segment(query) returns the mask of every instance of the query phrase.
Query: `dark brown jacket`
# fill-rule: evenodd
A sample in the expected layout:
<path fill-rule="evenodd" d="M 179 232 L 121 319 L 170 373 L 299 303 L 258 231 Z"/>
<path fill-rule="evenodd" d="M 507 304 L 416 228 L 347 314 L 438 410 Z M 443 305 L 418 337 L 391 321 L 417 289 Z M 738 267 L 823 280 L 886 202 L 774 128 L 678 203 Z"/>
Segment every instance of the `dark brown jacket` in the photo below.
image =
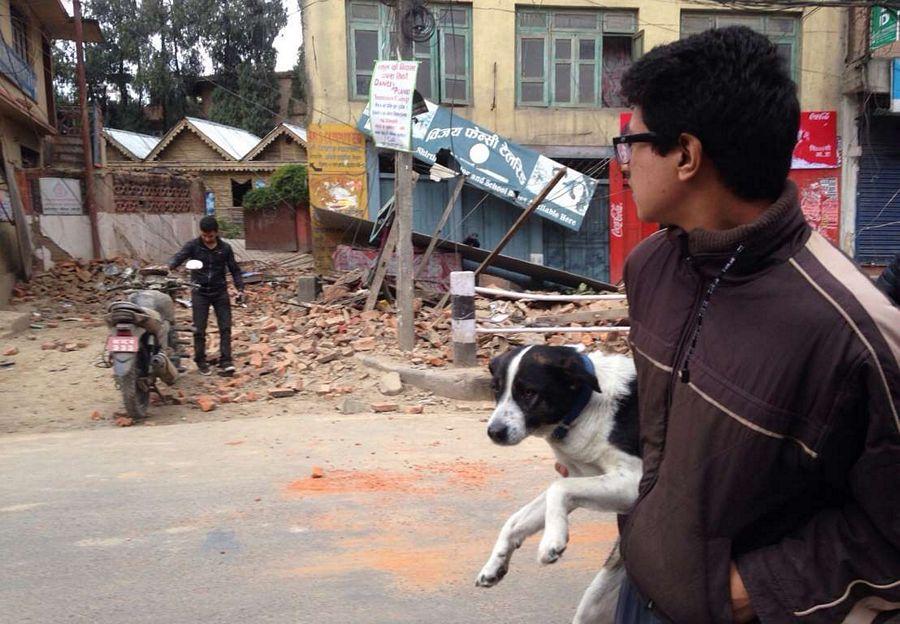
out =
<path fill-rule="evenodd" d="M 629 575 L 662 617 L 680 624 L 731 623 L 729 564 L 735 559 L 762 623 L 835 623 L 869 608 L 885 610 L 900 600 L 900 313 L 855 265 L 807 225 L 798 204 L 796 187 L 789 182 L 784 194 L 755 223 L 722 232 L 663 230 L 641 243 L 626 261 L 625 276 L 631 314 L 631 338 L 637 367 L 644 474 L 637 503 L 622 524 L 622 550 Z M 732 258 L 733 263 L 710 295 L 709 285 Z M 701 308 L 705 307 L 695 347 L 688 359 Z"/>

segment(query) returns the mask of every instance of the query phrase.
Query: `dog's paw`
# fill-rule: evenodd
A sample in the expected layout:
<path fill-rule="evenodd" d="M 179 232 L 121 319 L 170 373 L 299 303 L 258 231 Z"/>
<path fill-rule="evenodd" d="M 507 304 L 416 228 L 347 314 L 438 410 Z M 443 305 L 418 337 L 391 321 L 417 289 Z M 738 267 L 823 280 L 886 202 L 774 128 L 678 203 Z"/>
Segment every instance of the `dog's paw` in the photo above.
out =
<path fill-rule="evenodd" d="M 555 563 L 562 555 L 566 549 L 567 545 L 567 536 L 564 535 L 559 538 L 545 534 L 538 549 L 538 558 L 540 563 L 545 565 Z"/>
<path fill-rule="evenodd" d="M 476 586 L 486 588 L 491 587 L 499 583 L 506 574 L 508 570 L 508 564 L 488 562 L 479 574 L 475 582 Z"/>

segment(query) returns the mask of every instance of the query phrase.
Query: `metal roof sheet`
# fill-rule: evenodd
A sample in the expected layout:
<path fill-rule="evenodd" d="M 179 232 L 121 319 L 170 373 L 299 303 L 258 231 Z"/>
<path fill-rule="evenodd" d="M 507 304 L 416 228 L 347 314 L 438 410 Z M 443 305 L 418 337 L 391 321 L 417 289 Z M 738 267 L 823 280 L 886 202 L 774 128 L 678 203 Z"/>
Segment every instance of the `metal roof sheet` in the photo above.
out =
<path fill-rule="evenodd" d="M 239 160 L 259 143 L 260 137 L 241 129 L 193 117 L 186 117 L 187 121 L 197 130 L 235 159 Z"/>

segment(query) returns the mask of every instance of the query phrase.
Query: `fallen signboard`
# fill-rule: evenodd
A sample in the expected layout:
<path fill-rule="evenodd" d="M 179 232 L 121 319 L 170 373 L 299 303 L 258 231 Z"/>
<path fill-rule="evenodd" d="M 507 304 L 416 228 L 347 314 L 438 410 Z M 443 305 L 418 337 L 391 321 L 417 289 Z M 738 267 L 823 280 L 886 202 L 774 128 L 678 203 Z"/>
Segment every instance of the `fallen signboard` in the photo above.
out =
<path fill-rule="evenodd" d="M 553 177 L 556 170 L 565 166 L 539 153 L 521 146 L 454 113 L 449 109 L 425 100 L 427 111 L 412 117 L 412 150 L 415 157 L 430 164 L 444 163 L 447 156 L 452 156 L 470 184 L 524 208 L 532 202 Z M 537 207 L 536 213 L 569 229 L 578 231 L 598 184 L 596 180 L 566 167 L 566 174 L 546 200 Z M 369 136 L 373 136 L 368 106 L 359 119 L 357 127 Z"/>
<path fill-rule="evenodd" d="M 547 282 L 572 288 L 579 288 L 582 284 L 596 291 L 605 291 L 618 292 L 615 285 L 588 277 L 575 274 L 566 271 L 532 263 L 516 258 L 500 254 L 491 262 L 491 267 L 529 277 L 538 282 Z M 372 228 L 372 222 L 340 213 L 323 210 L 315 210 L 316 216 L 326 226 L 343 231 L 345 240 L 361 241 Z M 480 264 L 489 254 L 488 250 L 469 246 L 464 244 L 445 240 L 439 240 L 436 249 L 458 253 L 462 259 Z M 414 246 L 426 248 L 432 237 L 414 231 L 412 237 Z"/>

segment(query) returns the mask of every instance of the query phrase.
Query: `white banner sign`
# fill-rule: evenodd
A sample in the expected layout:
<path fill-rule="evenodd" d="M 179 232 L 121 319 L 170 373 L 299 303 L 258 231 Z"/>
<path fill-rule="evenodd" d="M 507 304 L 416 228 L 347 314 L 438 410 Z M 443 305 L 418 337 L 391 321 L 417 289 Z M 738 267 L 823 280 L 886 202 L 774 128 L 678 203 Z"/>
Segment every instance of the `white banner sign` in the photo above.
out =
<path fill-rule="evenodd" d="M 39 182 L 42 211 L 44 215 L 83 215 L 84 211 L 81 192 L 81 183 L 79 179 L 63 178 L 50 178 L 42 177 Z"/>
<path fill-rule="evenodd" d="M 378 61 L 375 66 L 370 88 L 370 101 L 369 105 L 372 133 L 376 146 L 393 150 L 411 151 L 412 103 L 416 81 L 418 62 L 410 61 Z"/>

